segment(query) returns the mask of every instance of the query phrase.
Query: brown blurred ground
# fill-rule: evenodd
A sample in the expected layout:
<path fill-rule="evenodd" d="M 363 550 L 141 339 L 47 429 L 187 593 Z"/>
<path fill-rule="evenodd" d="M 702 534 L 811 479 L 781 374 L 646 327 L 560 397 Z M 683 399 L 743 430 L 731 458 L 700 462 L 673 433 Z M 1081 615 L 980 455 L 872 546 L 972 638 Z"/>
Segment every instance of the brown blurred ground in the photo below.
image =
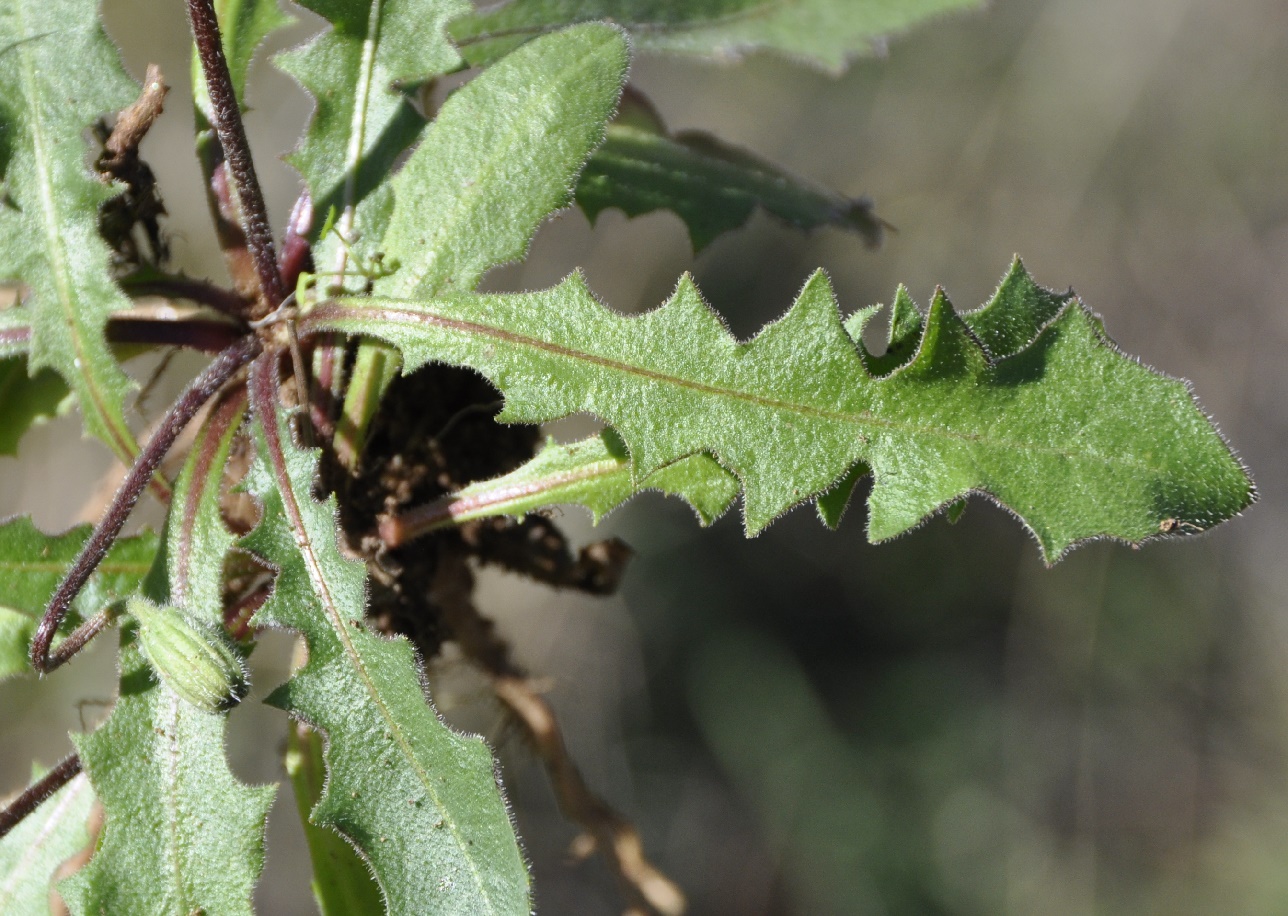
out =
<path fill-rule="evenodd" d="M 1030 542 L 1002 512 L 975 503 L 956 528 L 938 521 L 890 546 L 867 547 L 859 508 L 830 536 L 802 509 L 747 544 L 734 517 L 703 533 L 682 508 L 646 497 L 607 524 L 640 551 L 622 597 L 600 602 L 490 578 L 480 600 L 503 620 L 532 670 L 545 673 L 591 782 L 639 821 L 651 852 L 690 892 L 696 913 L 1029 914 L 1274 914 L 1288 911 L 1288 577 L 1285 573 L 1288 372 L 1284 372 L 1288 277 L 1288 7 L 1279 0 L 1000 0 L 983 14 L 940 21 L 891 43 L 888 59 L 860 61 L 839 81 L 769 58 L 726 69 L 670 60 L 638 61 L 633 76 L 675 128 L 704 127 L 847 193 L 870 193 L 899 231 L 874 255 L 838 231 L 804 238 L 763 218 L 693 260 L 681 224 L 666 214 L 628 222 L 613 212 L 593 232 L 578 213 L 566 213 L 541 232 L 529 263 L 493 275 L 495 288 L 544 287 L 580 264 L 609 304 L 631 312 L 656 305 L 686 269 L 742 336 L 783 311 L 812 268 L 827 268 L 847 309 L 888 299 L 900 281 L 924 304 L 937 283 L 963 308 L 983 302 L 1017 251 L 1045 285 L 1075 286 L 1126 350 L 1168 373 L 1185 376 L 1255 473 L 1263 500 L 1246 516 L 1205 537 L 1140 551 L 1094 544 L 1047 572 Z M 191 147 L 182 5 L 108 0 L 107 17 L 135 75 L 157 59 L 174 85 L 169 111 L 145 150 L 161 176 L 179 256 L 191 271 L 216 274 Z M 615 913 L 613 883 L 596 864 L 566 864 L 570 837 L 526 751 L 505 735 L 479 687 L 449 664 L 437 701 L 499 743 L 545 913 Z M 110 462 L 66 420 L 31 434 L 18 461 L 0 460 L 0 506 L 54 529 L 87 512 Z M 0 686 L 5 725 L 0 767 L 5 788 L 22 781 L 32 755 L 48 763 L 63 752 L 79 699 L 111 696 L 112 658 L 103 646 L 78 666 L 93 678 Z M 279 226 L 298 188 L 294 173 L 272 157 L 290 146 L 307 106 L 289 80 L 260 64 L 251 127 Z M 278 798 L 260 909 L 274 915 L 312 912 L 292 803 Z M 250 703 L 233 720 L 232 764 L 249 780 L 281 780 L 269 732 L 281 728 L 277 713 Z M 290 645 L 277 637 L 260 653 L 257 696 L 282 678 Z M 595 537 L 572 511 L 564 517 L 581 538 Z"/>

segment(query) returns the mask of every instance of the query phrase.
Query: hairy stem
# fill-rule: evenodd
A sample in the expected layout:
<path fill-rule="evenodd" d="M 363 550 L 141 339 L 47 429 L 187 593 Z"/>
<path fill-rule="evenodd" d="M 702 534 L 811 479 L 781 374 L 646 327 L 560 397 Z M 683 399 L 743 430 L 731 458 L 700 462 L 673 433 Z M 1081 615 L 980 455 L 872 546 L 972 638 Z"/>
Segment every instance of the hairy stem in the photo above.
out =
<path fill-rule="evenodd" d="M 138 458 L 67 574 L 51 598 L 35 634 L 30 651 L 31 660 L 37 672 L 46 673 L 63 664 L 109 622 L 96 615 L 68 636 L 57 652 L 51 654 L 50 648 L 56 632 L 69 610 L 72 602 L 101 562 L 116 539 L 146 486 L 185 426 L 239 369 L 255 357 L 262 348 L 258 337 L 247 336 L 223 351 L 180 396 Z"/>
<path fill-rule="evenodd" d="M 65 758 L 43 777 L 29 787 L 6 808 L 0 812 L 0 839 L 6 835 L 25 818 L 31 814 L 45 801 L 79 774 L 83 768 L 78 755 L 72 754 Z"/>
<path fill-rule="evenodd" d="M 223 321 L 198 319 L 172 320 L 135 317 L 117 317 L 110 320 L 107 330 L 108 339 L 113 343 L 176 346 L 216 354 L 241 338 L 244 334 L 235 326 Z"/>
<path fill-rule="evenodd" d="M 254 317 L 258 318 L 270 313 L 279 306 L 285 296 L 281 279 L 271 230 L 261 189 L 257 178 L 236 95 L 222 46 L 218 22 L 212 0 L 188 0 L 189 17 L 211 102 L 215 130 L 222 148 L 240 206 L 243 230 L 259 282 L 262 301 Z"/>
<path fill-rule="evenodd" d="M 233 290 L 222 287 L 208 281 L 148 269 L 122 278 L 119 282 L 126 293 L 133 297 L 155 296 L 171 299 L 182 299 L 206 306 L 228 315 L 238 317 L 244 314 L 249 303 Z"/>

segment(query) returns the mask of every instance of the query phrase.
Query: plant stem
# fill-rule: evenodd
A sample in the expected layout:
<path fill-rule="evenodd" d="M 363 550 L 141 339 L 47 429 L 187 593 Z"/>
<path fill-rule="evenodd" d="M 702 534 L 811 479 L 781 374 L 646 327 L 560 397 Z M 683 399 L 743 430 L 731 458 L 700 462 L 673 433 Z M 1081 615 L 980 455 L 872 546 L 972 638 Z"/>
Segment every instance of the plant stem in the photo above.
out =
<path fill-rule="evenodd" d="M 120 285 L 132 297 L 156 296 L 171 299 L 183 299 L 212 308 L 222 313 L 235 317 L 243 317 L 249 304 L 233 290 L 222 287 L 208 281 L 154 271 L 149 269 L 121 278 Z"/>
<path fill-rule="evenodd" d="M 263 347 L 254 335 L 243 338 L 223 351 L 180 396 L 138 457 L 105 513 L 51 599 L 37 629 L 30 651 L 31 660 L 38 673 L 47 673 L 67 661 L 107 624 L 103 614 L 96 615 L 67 637 L 56 652 L 49 652 L 52 642 L 73 601 L 112 546 L 147 484 L 187 423 L 223 386 L 239 369 L 255 357 Z"/>
<path fill-rule="evenodd" d="M 108 339 L 114 343 L 177 346 L 214 354 L 218 353 L 244 335 L 236 326 L 223 321 L 198 319 L 172 320 L 132 317 L 115 317 L 109 320 L 107 331 Z"/>
<path fill-rule="evenodd" d="M 45 801 L 79 774 L 83 768 L 78 755 L 72 754 L 65 758 L 43 777 L 29 787 L 6 808 L 0 812 L 0 839 L 8 834 L 15 826 L 32 813 Z"/>
<path fill-rule="evenodd" d="M 222 44 L 218 22 L 212 0 L 187 0 L 189 17 L 211 102 L 215 130 L 223 150 L 228 168 L 232 177 L 242 216 L 242 226 L 259 282 L 262 302 L 252 318 L 260 318 L 276 309 L 284 299 L 284 294 L 270 225 Z"/>

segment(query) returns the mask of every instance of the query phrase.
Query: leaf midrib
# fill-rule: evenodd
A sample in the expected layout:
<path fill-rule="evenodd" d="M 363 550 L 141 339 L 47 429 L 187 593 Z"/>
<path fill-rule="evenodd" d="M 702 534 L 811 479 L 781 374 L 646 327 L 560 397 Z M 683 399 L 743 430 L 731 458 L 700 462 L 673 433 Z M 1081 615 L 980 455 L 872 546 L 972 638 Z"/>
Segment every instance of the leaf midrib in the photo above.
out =
<path fill-rule="evenodd" d="M 304 561 L 316 594 L 339 642 L 355 668 L 372 702 L 386 723 L 412 769 L 442 815 L 445 826 L 449 827 L 460 849 L 465 852 L 467 845 L 449 808 L 441 799 L 430 775 L 421 764 L 397 719 L 388 708 L 349 632 L 345 616 L 336 605 L 304 513 L 295 495 L 294 483 L 288 467 L 275 404 L 272 411 L 260 412 L 259 423 L 269 445 L 268 449 L 278 487 L 297 548 Z M 491 913 L 497 912 L 472 856 L 465 853 L 463 857 L 468 864 L 480 894 L 488 902 Z"/>
<path fill-rule="evenodd" d="M 75 352 L 74 364 L 80 371 L 75 374 L 81 383 L 75 387 L 88 395 L 95 415 L 102 421 L 109 438 L 109 444 L 126 463 L 132 463 L 138 448 L 132 437 L 122 432 L 109 409 L 86 351 L 81 326 L 77 319 L 75 298 L 69 284 L 66 253 L 58 230 L 60 211 L 55 200 L 54 183 L 48 170 L 47 139 L 45 135 L 42 107 L 37 101 L 28 108 L 33 112 L 27 121 L 31 131 L 46 242 L 46 250 L 50 259 L 55 288 Z M 13 47 L 18 53 L 25 97 L 29 100 L 39 100 L 38 81 L 34 70 L 29 42 L 19 41 Z M 16 14 L 24 34 L 29 32 L 24 3 L 19 2 Z"/>
<path fill-rule="evenodd" d="M 469 513 L 493 509 L 506 503 L 549 492 L 564 486 L 568 486 L 627 470 L 628 466 L 614 459 L 605 459 L 577 469 L 547 474 L 530 482 L 510 485 L 500 489 L 488 489 L 477 496 L 463 492 L 445 507 L 445 520 L 457 520 Z"/>
<path fill-rule="evenodd" d="M 1107 466 L 1124 466 L 1159 475 L 1165 471 L 1144 461 L 1123 456 L 1088 453 L 1025 442 L 987 438 L 980 434 L 959 433 L 940 427 L 923 426 L 873 416 L 866 411 L 856 414 L 770 398 L 756 393 L 721 387 L 626 363 L 496 327 L 444 316 L 428 311 L 350 304 L 341 301 L 317 307 L 306 320 L 312 328 L 340 330 L 346 321 L 384 321 L 434 325 L 479 337 L 489 337 L 506 343 L 529 347 L 560 357 L 582 361 L 627 374 L 709 395 L 744 401 L 764 409 L 783 411 L 855 426 L 877 427 L 906 435 L 982 444 L 999 448 L 1053 456 L 1069 460 L 1095 461 Z M 358 333 L 371 333 L 369 329 L 358 327 Z"/>

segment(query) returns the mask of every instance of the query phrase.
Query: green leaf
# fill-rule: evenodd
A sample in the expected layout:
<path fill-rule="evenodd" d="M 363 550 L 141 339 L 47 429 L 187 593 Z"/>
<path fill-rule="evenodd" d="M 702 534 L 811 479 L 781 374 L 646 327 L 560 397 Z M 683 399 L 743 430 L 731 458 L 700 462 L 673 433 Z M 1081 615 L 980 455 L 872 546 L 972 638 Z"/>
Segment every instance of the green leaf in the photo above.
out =
<path fill-rule="evenodd" d="M 1025 350 L 994 362 L 942 293 L 935 295 L 915 358 L 885 378 L 872 378 L 840 320 L 830 285 L 820 271 L 808 282 L 791 311 L 747 343 L 736 342 L 687 277 L 664 307 L 634 319 L 605 310 L 577 274 L 553 290 L 525 295 L 456 297 L 433 301 L 353 299 L 318 307 L 305 329 L 374 335 L 401 348 L 409 371 L 430 360 L 472 366 L 506 394 L 503 422 L 542 422 L 584 411 L 612 424 L 628 445 L 638 478 L 699 451 L 708 451 L 743 481 L 746 528 L 753 535 L 788 508 L 826 491 L 861 460 L 874 470 L 868 535 L 875 543 L 904 533 L 942 506 L 972 492 L 990 496 L 1014 512 L 1034 534 L 1048 562 L 1086 538 L 1112 537 L 1134 543 L 1180 529 L 1206 529 L 1238 513 L 1256 497 L 1250 479 L 1181 382 L 1162 376 L 1118 352 L 1095 317 L 1076 300 L 1064 306 Z"/>
<path fill-rule="evenodd" d="M 0 679 L 31 670 L 28 654 L 30 641 L 49 599 L 80 551 L 90 532 L 90 526 L 82 526 L 61 535 L 49 536 L 39 531 L 29 518 L 21 517 L 0 525 L 0 580 L 5 586 L 0 602 Z M 76 600 L 62 631 L 67 633 L 84 617 L 92 615 L 108 604 L 135 592 L 152 564 L 159 543 L 155 535 L 148 533 L 118 540 Z"/>
<path fill-rule="evenodd" d="M 42 370 L 33 378 L 28 376 L 26 360 L 22 358 L 0 359 L 0 455 L 15 455 L 22 436 L 31 426 L 40 424 L 65 412 L 70 406 L 68 387 L 57 374 L 48 370 Z"/>
<path fill-rule="evenodd" d="M 268 700 L 326 734 L 327 787 L 311 818 L 314 824 L 336 830 L 354 844 L 371 865 L 391 914 L 518 914 L 529 912 L 529 878 L 496 780 L 491 753 L 481 740 L 456 734 L 440 721 L 425 697 L 416 653 L 405 639 L 387 639 L 369 631 L 364 622 L 366 575 L 363 563 L 343 557 L 337 544 L 335 499 L 320 504 L 313 497 L 317 455 L 297 448 L 277 405 L 275 372 L 259 367 L 252 380 L 257 460 L 247 487 L 263 504 L 263 522 L 242 543 L 278 570 L 273 594 L 257 615 L 255 623 L 300 631 L 307 644 L 308 663 Z"/>
<path fill-rule="evenodd" d="M 251 894 L 262 865 L 264 829 L 274 787 L 247 787 L 230 773 L 224 753 L 225 714 L 201 711 L 161 685 L 133 639 L 125 636 L 120 657 L 120 694 L 110 717 L 92 735 L 72 737 L 106 813 L 100 846 L 87 866 L 60 886 L 71 911 L 79 916 L 104 913 L 147 916 L 187 916 L 194 913 L 251 914 Z"/>
<path fill-rule="evenodd" d="M 871 202 L 865 198 L 851 199 L 815 186 L 742 149 L 725 144 L 710 134 L 691 130 L 671 135 L 652 106 L 639 93 L 627 92 L 617 118 L 608 126 L 606 140 L 590 160 L 576 187 L 576 202 L 593 222 L 604 209 L 618 208 L 633 217 L 661 209 L 671 209 L 686 223 L 695 251 L 700 251 L 721 234 L 744 226 L 758 206 L 798 229 L 809 230 L 831 225 L 859 233 L 870 248 L 880 244 L 885 224 L 873 214 Z"/>
<path fill-rule="evenodd" d="M 1008 273 L 988 304 L 976 311 L 962 315 L 962 319 L 995 360 L 1012 356 L 1033 342 L 1046 324 L 1054 318 L 1065 305 L 1074 299 L 1072 291 L 1061 294 L 1037 286 L 1017 256 Z M 924 329 L 921 314 L 903 285 L 895 292 L 886 351 L 880 356 L 872 356 L 862 344 L 861 335 L 867 323 L 883 306 L 873 306 L 856 312 L 845 323 L 846 331 L 859 347 L 865 366 L 873 376 L 885 376 L 914 358 Z M 821 519 L 828 528 L 837 528 L 858 482 L 871 471 L 861 463 L 828 492 L 818 498 L 818 508 Z M 955 524 L 966 509 L 965 499 L 951 504 L 945 512 L 949 524 Z"/>
<path fill-rule="evenodd" d="M 297 722 L 289 731 L 285 767 L 292 782 L 297 807 L 309 848 L 313 871 L 311 886 L 322 916 L 349 916 L 353 914 L 379 914 L 384 910 L 379 887 L 372 878 L 369 868 L 353 848 L 336 832 L 314 825 L 309 818 L 310 812 L 321 798 L 326 780 L 323 742 L 317 732 Z"/>
<path fill-rule="evenodd" d="M 755 51 L 773 51 L 839 73 L 851 58 L 881 48 L 883 37 L 905 30 L 921 20 L 948 12 L 978 7 L 979 0 L 735 0 L 514 0 L 466 17 L 453 24 L 452 33 L 471 65 L 489 62 L 534 35 L 569 23 L 609 19 L 627 28 L 640 51 L 689 54 L 724 61 Z"/>
<path fill-rule="evenodd" d="M 50 901 L 52 880 L 64 862 L 86 848 L 92 839 L 87 825 L 95 796 L 86 776 L 79 775 L 41 804 L 42 805 L 0 840 L 0 911 L 10 916 L 52 916 Z"/>
<path fill-rule="evenodd" d="M 256 51 L 272 33 L 293 23 L 295 18 L 281 11 L 276 0 L 215 0 L 215 12 L 220 25 L 221 43 L 227 62 L 235 94 L 244 110 L 247 75 Z M 194 49 L 192 68 L 194 101 L 198 111 L 208 124 L 213 123 L 213 115 L 204 74 Z"/>
<path fill-rule="evenodd" d="M 617 104 L 628 61 L 628 50 L 620 31 L 595 23 L 543 37 L 508 57 L 453 94 L 442 107 L 424 139 L 392 182 L 393 213 L 381 248 L 400 269 L 375 283 L 387 295 L 434 295 L 445 290 L 472 291 L 488 269 L 521 257 L 540 224 L 554 211 L 568 204 L 578 172 L 603 138 L 604 126 Z M 342 460 L 351 461 L 361 452 L 366 425 L 391 377 L 395 361 L 368 341 L 359 352 L 337 439 Z"/>
<path fill-rule="evenodd" d="M 193 444 L 183 470 L 175 484 L 172 513 L 167 534 L 167 567 L 171 601 L 206 623 L 213 625 L 224 625 L 224 560 L 236 541 L 223 522 L 221 511 L 223 475 L 228 464 L 235 439 L 245 417 L 246 393 L 242 390 L 226 396 L 217 403 Z"/>
<path fill-rule="evenodd" d="M 88 865 L 61 886 L 75 914 L 161 914 L 187 916 L 192 913 L 251 914 L 251 895 L 263 864 L 265 823 L 276 787 L 250 787 L 234 778 L 225 756 L 226 713 L 202 710 L 182 699 L 159 679 L 141 652 L 134 627 L 123 628 L 119 698 L 110 717 L 92 735 L 72 737 L 104 809 L 105 822 L 101 845 Z M 211 577 L 219 575 L 231 537 L 214 532 L 220 527 L 218 497 L 227 450 L 242 415 L 244 399 L 221 402 L 201 430 L 178 481 L 167 533 L 168 556 L 159 556 L 145 591 L 153 602 L 182 604 L 185 615 L 210 625 L 223 625 L 222 593 L 209 591 Z"/>
<path fill-rule="evenodd" d="M 129 105 L 138 89 L 121 68 L 117 52 L 97 22 L 97 0 L 8 0 L 0 6 L 0 108 L 0 165 L 4 170 L 4 198 L 0 205 L 0 279 L 23 283 L 29 292 L 18 310 L 31 325 L 29 372 L 50 367 L 66 380 L 80 404 L 87 431 L 102 440 L 128 465 L 138 448 L 123 416 L 123 403 L 133 385 L 117 363 L 103 334 L 109 314 L 130 305 L 109 274 L 109 250 L 98 234 L 98 208 L 116 192 L 88 170 L 84 134 L 97 117 Z"/>
<path fill-rule="evenodd" d="M 390 296 L 424 296 L 473 290 L 487 269 L 522 257 L 535 230 L 552 212 L 568 204 L 576 176 L 604 136 L 604 126 L 616 107 L 630 57 L 621 31 L 600 23 L 568 29 L 533 41 L 456 92 L 444 104 L 423 141 L 393 181 L 395 208 L 382 248 L 401 265 L 399 271 L 376 283 L 376 289 Z"/>
<path fill-rule="evenodd" d="M 302 5 L 323 17 L 332 27 L 301 48 L 278 55 L 274 62 L 313 95 L 317 106 L 305 136 L 288 159 L 304 176 L 317 214 L 335 210 L 338 231 L 367 251 L 378 241 L 389 215 L 389 197 L 386 180 L 398 156 L 421 134 L 424 121 L 404 93 L 458 66 L 460 57 L 445 35 L 445 23 L 469 8 L 468 0 L 365 0 L 342 3 L 335 0 L 302 0 Z M 314 257 L 320 271 L 345 272 L 348 252 L 335 235 L 320 240 Z"/>
<path fill-rule="evenodd" d="M 707 454 L 694 455 L 659 470 L 637 482 L 624 444 L 611 429 L 597 435 L 565 446 L 550 438 L 536 456 L 510 474 L 474 484 L 417 511 L 417 532 L 425 532 L 483 518 L 503 516 L 518 517 L 557 504 L 577 504 L 589 509 L 596 524 L 607 514 L 645 490 L 655 490 L 687 500 L 704 526 L 711 524 L 729 509 L 741 489 L 736 479 Z"/>

